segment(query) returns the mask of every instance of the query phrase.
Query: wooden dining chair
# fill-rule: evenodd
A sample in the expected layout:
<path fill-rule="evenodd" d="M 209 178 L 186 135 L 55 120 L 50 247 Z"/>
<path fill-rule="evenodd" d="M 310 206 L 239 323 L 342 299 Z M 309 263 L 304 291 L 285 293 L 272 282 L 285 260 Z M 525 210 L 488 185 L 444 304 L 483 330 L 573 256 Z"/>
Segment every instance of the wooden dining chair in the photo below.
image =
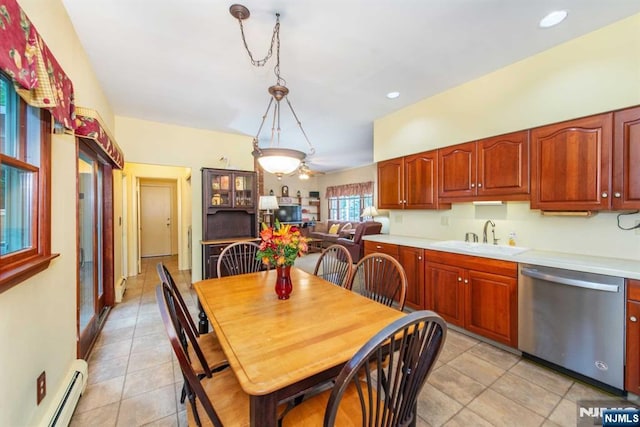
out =
<path fill-rule="evenodd" d="M 434 312 L 424 310 L 411 313 L 393 322 L 385 327 L 360 348 L 340 372 L 333 387 L 306 400 L 289 411 L 282 420 L 282 427 L 299 426 L 415 426 L 417 422 L 417 403 L 419 394 L 435 364 L 446 337 L 447 327 L 442 318 Z"/>
<path fill-rule="evenodd" d="M 175 325 L 180 323 L 180 311 L 175 302 L 173 292 L 168 284 L 164 283 L 156 287 L 156 296 L 162 320 L 172 348 L 180 366 L 185 382 L 187 394 L 190 403 L 187 407 L 188 425 L 212 425 L 218 427 L 225 425 L 249 425 L 249 398 L 242 390 L 234 374 L 230 369 L 215 373 L 213 376 L 201 378 L 196 372 L 182 343 L 180 327 Z M 185 330 L 187 338 L 193 346 L 197 345 L 192 334 Z"/>
<path fill-rule="evenodd" d="M 335 244 L 330 246 L 323 251 L 317 261 L 313 274 L 339 286 L 346 287 L 350 282 L 353 269 L 352 264 L 353 264 L 351 254 L 344 246 Z"/>
<path fill-rule="evenodd" d="M 229 245 L 220 253 L 217 264 L 217 277 L 230 276 L 249 273 L 260 271 L 266 268 L 263 264 L 261 260 L 256 259 L 256 254 L 259 249 L 259 244 L 252 242 L 236 242 Z"/>
<path fill-rule="evenodd" d="M 353 291 L 381 303 L 391 307 L 395 307 L 402 311 L 405 305 L 407 289 L 407 278 L 405 270 L 402 266 L 396 259 L 389 255 L 381 253 L 373 253 L 365 256 L 356 264 L 349 288 Z"/>
<path fill-rule="evenodd" d="M 161 285 L 165 284 L 171 292 L 169 295 L 173 310 L 174 315 L 172 319 L 175 325 L 180 341 L 197 376 L 202 377 L 211 377 L 211 373 L 228 367 L 228 362 L 217 337 L 214 332 L 203 334 L 199 334 L 198 330 L 185 302 L 172 276 L 164 264 L 160 262 L 157 265 L 157 272 L 161 281 Z M 183 403 L 186 395 L 186 391 L 184 387 L 181 396 L 181 403 Z"/>

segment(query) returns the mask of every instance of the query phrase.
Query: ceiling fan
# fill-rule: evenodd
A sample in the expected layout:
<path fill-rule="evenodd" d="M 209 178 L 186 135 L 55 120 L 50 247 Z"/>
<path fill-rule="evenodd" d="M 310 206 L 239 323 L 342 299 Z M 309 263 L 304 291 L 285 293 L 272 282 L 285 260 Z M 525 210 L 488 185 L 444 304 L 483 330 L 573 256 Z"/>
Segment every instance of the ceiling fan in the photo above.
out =
<path fill-rule="evenodd" d="M 299 179 L 304 180 L 306 180 L 313 176 L 322 175 L 324 174 L 324 172 L 316 171 L 310 169 L 306 162 L 307 161 L 302 161 L 300 165 L 297 170 L 289 176 L 293 176 L 297 175 Z"/>

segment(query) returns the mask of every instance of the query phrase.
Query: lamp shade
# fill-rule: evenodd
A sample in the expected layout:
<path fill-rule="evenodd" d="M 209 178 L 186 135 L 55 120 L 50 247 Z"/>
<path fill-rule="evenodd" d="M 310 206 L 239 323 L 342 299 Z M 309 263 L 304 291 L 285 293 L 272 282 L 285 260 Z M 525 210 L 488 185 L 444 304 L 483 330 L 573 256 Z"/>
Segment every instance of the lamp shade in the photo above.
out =
<path fill-rule="evenodd" d="M 276 196 L 260 196 L 259 201 L 259 209 L 262 210 L 278 209 L 279 207 Z"/>
<path fill-rule="evenodd" d="M 294 172 L 299 167 L 302 160 L 306 157 L 305 153 L 297 150 L 282 148 L 264 148 L 253 152 L 262 168 L 266 171 L 278 175 L 284 175 Z"/>
<path fill-rule="evenodd" d="M 378 211 L 377 210 L 374 206 L 366 206 L 362 212 L 361 217 L 373 217 L 378 215 Z"/>

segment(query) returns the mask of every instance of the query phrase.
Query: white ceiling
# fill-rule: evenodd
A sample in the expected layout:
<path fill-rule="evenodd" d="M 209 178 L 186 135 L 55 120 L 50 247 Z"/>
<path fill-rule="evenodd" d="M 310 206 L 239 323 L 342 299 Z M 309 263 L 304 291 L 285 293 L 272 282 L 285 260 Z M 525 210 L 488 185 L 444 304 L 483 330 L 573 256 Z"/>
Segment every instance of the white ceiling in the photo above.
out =
<path fill-rule="evenodd" d="M 331 171 L 372 163 L 373 121 L 403 107 L 639 12 L 640 0 L 248 0 L 243 3 L 252 14 L 244 23 L 248 44 L 255 58 L 263 58 L 269 45 L 277 11 L 281 14 L 281 74 L 290 90 L 289 98 L 317 154 L 308 160 L 314 170 Z M 273 58 L 264 68 L 253 68 L 243 47 L 238 22 L 227 12 L 233 1 L 205 0 L 62 0 L 116 115 L 218 131 L 255 135 L 270 98 L 266 89 L 275 83 Z M 306 142 L 283 104 L 281 146 L 308 151 Z M 566 9 L 570 15 L 559 27 L 542 30 L 537 27 L 538 20 L 551 10 Z M 271 123 L 266 123 L 259 145 L 268 146 Z M 384 96 L 390 91 L 400 91 L 400 97 L 391 101 Z"/>

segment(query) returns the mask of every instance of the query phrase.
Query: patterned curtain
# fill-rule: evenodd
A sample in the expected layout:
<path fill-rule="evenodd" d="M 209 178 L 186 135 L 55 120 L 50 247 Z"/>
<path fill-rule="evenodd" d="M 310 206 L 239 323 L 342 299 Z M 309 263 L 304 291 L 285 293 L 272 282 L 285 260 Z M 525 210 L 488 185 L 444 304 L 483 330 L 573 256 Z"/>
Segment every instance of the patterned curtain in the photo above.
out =
<path fill-rule="evenodd" d="M 65 73 L 26 15 L 15 0 L 0 0 L 0 69 L 6 73 L 13 79 L 16 90 L 27 103 L 33 106 L 50 110 L 57 123 L 67 129 L 75 129 L 73 85 L 71 81 Z"/>
<path fill-rule="evenodd" d="M 80 107 L 76 107 L 76 124 L 75 135 L 80 137 L 93 139 L 97 145 L 111 160 L 114 166 L 121 170 L 124 166 L 124 155 L 112 136 L 110 136 L 99 115 L 95 110 Z"/>
<path fill-rule="evenodd" d="M 331 186 L 327 187 L 325 196 L 327 199 L 332 197 L 357 196 L 369 194 L 373 194 L 373 181 L 368 181 L 370 182 L 355 183 L 336 186 Z"/>

